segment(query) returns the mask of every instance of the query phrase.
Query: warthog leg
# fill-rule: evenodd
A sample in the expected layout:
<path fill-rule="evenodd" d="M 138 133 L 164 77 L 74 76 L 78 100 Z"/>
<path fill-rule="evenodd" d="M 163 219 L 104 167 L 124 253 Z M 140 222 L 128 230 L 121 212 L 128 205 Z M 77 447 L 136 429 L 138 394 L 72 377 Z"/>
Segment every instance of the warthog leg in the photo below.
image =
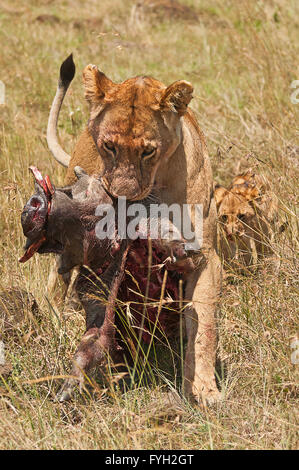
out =
<path fill-rule="evenodd" d="M 94 287 L 90 287 L 89 279 L 86 274 L 87 270 L 83 268 L 85 274 L 80 273 L 78 282 L 79 286 L 78 293 L 86 312 L 86 323 L 87 329 L 77 349 L 73 358 L 73 364 L 70 378 L 66 380 L 57 395 L 55 400 L 62 402 L 70 399 L 72 395 L 75 385 L 79 383 L 79 388 L 81 393 L 86 373 L 96 366 L 104 366 L 107 362 L 108 355 L 113 360 L 119 353 L 121 349 L 117 343 L 115 337 L 115 305 L 119 288 L 122 281 L 128 252 L 129 248 L 129 244 L 124 244 L 119 253 L 115 259 L 106 270 L 101 279 L 94 282 L 94 275 L 91 283 Z M 101 283 L 103 287 L 101 297 L 97 299 L 99 294 L 97 288 Z"/>

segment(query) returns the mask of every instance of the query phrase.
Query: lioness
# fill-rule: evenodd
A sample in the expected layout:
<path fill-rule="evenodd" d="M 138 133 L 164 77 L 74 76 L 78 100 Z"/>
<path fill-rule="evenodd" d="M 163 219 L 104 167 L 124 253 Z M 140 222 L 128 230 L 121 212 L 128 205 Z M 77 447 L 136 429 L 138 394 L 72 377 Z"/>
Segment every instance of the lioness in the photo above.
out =
<path fill-rule="evenodd" d="M 100 174 L 107 193 L 115 197 L 123 196 L 132 201 L 139 201 L 149 195 L 155 187 L 159 200 L 166 204 L 202 204 L 203 214 L 203 238 L 201 252 L 194 255 L 193 260 L 197 267 L 187 278 L 184 295 L 190 306 L 186 314 L 187 345 L 184 368 L 184 388 L 186 395 L 204 403 L 212 403 L 220 398 L 215 379 L 216 330 L 215 313 L 219 298 L 221 281 L 221 263 L 216 251 L 216 209 L 212 173 L 204 136 L 188 106 L 192 98 L 193 86 L 186 81 L 177 81 L 167 87 L 158 80 L 145 76 L 137 76 L 117 85 L 94 65 L 87 65 L 82 73 L 86 99 L 90 105 L 90 115 L 87 127 L 78 140 L 72 156 L 67 155 L 57 141 L 57 122 L 60 108 L 67 89 L 76 71 L 71 55 L 61 66 L 58 88 L 50 112 L 47 135 L 49 148 L 57 161 L 68 168 L 66 179 L 67 184 L 74 181 L 74 167 L 78 165 L 89 174 Z M 195 217 L 192 212 L 193 226 Z"/>
<path fill-rule="evenodd" d="M 276 196 L 271 190 L 269 182 L 265 177 L 254 173 L 251 168 L 242 174 L 235 177 L 228 188 L 217 186 L 215 190 L 215 196 L 218 214 L 219 242 L 223 259 L 238 268 L 244 268 L 245 266 L 256 265 L 258 256 L 272 253 L 271 244 L 273 240 L 276 218 L 277 220 L 278 201 Z"/>

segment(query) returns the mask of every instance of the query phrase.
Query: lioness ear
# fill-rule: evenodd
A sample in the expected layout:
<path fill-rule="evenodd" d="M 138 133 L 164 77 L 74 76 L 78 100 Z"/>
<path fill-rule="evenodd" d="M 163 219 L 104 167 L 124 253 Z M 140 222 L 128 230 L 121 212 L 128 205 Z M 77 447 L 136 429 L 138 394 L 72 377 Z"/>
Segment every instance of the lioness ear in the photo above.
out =
<path fill-rule="evenodd" d="M 225 188 L 221 186 L 216 186 L 214 192 L 214 196 L 217 208 L 218 208 L 225 196 L 228 192 L 229 191 Z"/>
<path fill-rule="evenodd" d="M 104 73 L 99 71 L 98 67 L 96 65 L 88 64 L 83 71 L 83 82 L 85 90 L 85 97 L 87 101 L 91 104 L 97 104 L 102 101 L 105 95 L 108 91 L 114 84 Z"/>
<path fill-rule="evenodd" d="M 193 86 L 189 82 L 181 80 L 183 81 L 177 81 L 170 85 L 165 91 L 161 99 L 160 104 L 161 109 L 169 109 L 172 111 L 176 112 L 180 115 L 182 115 L 187 111 L 187 107 L 193 96 L 192 97 L 193 90 Z"/>

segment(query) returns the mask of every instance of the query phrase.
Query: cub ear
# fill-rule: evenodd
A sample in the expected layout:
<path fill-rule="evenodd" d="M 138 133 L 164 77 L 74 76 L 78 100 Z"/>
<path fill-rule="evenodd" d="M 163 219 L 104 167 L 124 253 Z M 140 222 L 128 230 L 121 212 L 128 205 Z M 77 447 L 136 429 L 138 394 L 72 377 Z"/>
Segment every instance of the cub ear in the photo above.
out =
<path fill-rule="evenodd" d="M 99 104 L 104 98 L 106 93 L 115 85 L 104 73 L 99 71 L 98 67 L 96 65 L 88 64 L 83 71 L 83 83 L 85 90 L 85 97 L 87 101 L 91 104 Z"/>
<path fill-rule="evenodd" d="M 265 195 L 258 194 L 257 196 L 249 198 L 246 199 L 251 203 L 255 204 L 259 204 L 259 205 L 265 202 Z"/>
<path fill-rule="evenodd" d="M 193 90 L 193 86 L 189 82 L 181 80 L 183 81 L 177 81 L 167 87 L 167 88 L 163 94 L 160 103 L 160 109 L 167 109 L 177 113 L 181 116 L 186 113 L 187 107 L 193 96 L 192 97 Z"/>
<path fill-rule="evenodd" d="M 214 192 L 214 196 L 217 208 L 218 208 L 221 203 L 226 195 L 229 191 L 225 188 L 221 186 L 217 185 L 215 188 Z"/>
<path fill-rule="evenodd" d="M 243 196 L 247 201 L 251 201 L 254 200 L 260 196 L 260 192 L 256 185 L 252 183 L 249 183 L 245 181 L 243 184 L 238 184 L 234 186 L 233 185 L 232 191 L 235 195 L 236 194 Z"/>

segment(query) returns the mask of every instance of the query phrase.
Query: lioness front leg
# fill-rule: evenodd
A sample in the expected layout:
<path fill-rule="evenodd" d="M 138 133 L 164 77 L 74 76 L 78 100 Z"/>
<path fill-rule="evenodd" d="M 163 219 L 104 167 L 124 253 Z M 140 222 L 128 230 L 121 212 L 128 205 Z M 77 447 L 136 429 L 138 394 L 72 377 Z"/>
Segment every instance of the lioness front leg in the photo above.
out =
<path fill-rule="evenodd" d="M 184 369 L 184 390 L 186 395 L 206 404 L 211 404 L 221 398 L 221 393 L 218 391 L 215 378 L 215 366 L 217 337 L 215 313 L 219 299 L 221 282 L 221 264 L 218 256 L 214 250 L 207 258 L 205 263 L 202 268 L 189 275 L 186 287 L 186 299 L 192 299 L 193 309 L 191 306 L 186 312 L 187 348 L 186 352 Z"/>

